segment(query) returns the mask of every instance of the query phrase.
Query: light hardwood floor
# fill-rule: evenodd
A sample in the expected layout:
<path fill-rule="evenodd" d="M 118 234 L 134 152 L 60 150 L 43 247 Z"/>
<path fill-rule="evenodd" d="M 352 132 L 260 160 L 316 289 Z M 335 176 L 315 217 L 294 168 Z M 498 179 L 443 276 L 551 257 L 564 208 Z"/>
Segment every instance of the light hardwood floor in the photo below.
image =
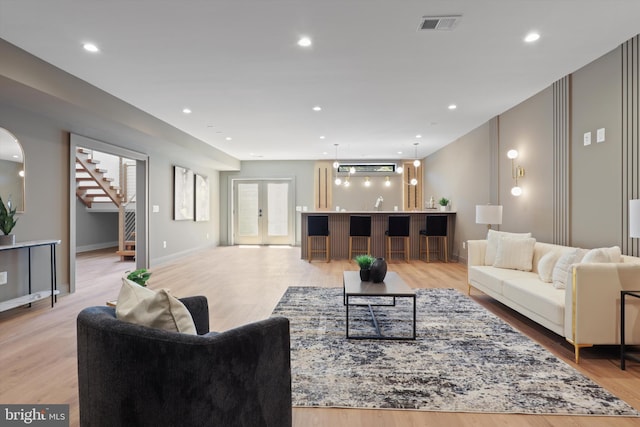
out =
<path fill-rule="evenodd" d="M 20 308 L 0 313 L 0 403 L 70 403 L 71 426 L 78 425 L 75 318 L 81 309 L 88 306 L 99 305 L 117 297 L 122 273 L 133 268 L 133 262 L 119 262 L 119 258 L 105 255 L 105 250 L 79 255 L 77 265 L 77 292 L 60 298 L 53 310 L 45 301 L 34 304 L 31 308 Z M 343 270 L 357 270 L 357 265 L 346 261 L 318 262 L 310 263 L 300 260 L 300 249 L 220 247 L 201 251 L 180 260 L 152 268 L 151 288 L 170 288 L 175 296 L 204 295 L 209 298 L 211 330 L 222 330 L 267 317 L 288 286 L 312 286 L 341 287 Z M 640 420 L 632 418 L 545 416 L 422 412 L 406 410 L 380 410 L 293 408 L 294 426 L 404 426 L 639 426 Z M 573 363 L 573 349 L 565 340 L 476 291 L 472 291 L 472 298 L 544 346 L 557 356 L 636 408 L 640 410 L 640 363 L 629 362 L 626 372 L 619 369 L 618 348 L 600 347 L 582 350 L 580 366 Z M 454 288 L 466 294 L 466 267 L 460 264 L 428 263 L 418 261 L 409 263 L 395 262 L 389 264 L 389 270 L 397 272 L 414 288 Z"/>

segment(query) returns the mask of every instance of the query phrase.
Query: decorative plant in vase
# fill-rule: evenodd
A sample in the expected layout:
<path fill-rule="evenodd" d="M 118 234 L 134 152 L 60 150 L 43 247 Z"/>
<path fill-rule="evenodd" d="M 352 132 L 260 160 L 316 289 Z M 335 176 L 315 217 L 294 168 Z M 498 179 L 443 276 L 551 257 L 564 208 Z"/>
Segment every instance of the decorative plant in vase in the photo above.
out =
<path fill-rule="evenodd" d="M 447 210 L 450 200 L 444 197 L 442 197 L 438 202 L 440 206 L 440 210 L 443 211 Z"/>
<path fill-rule="evenodd" d="M 146 287 L 146 283 L 149 279 L 152 273 L 146 269 L 142 268 L 143 269 L 138 269 L 131 272 L 126 272 L 128 273 L 126 277 L 127 279 L 132 281 L 136 283 L 141 286 Z"/>
<path fill-rule="evenodd" d="M 12 206 L 10 199 L 6 206 L 1 197 L 0 198 L 0 231 L 2 231 L 3 235 L 0 235 L 0 245 L 11 245 L 15 244 L 15 235 L 10 234 L 12 230 L 15 226 L 18 220 L 15 217 L 16 212 L 16 208 Z"/>
<path fill-rule="evenodd" d="M 363 255 L 359 255 L 354 258 L 356 262 L 360 268 L 360 275 L 361 281 L 369 281 L 370 268 L 373 263 L 375 259 L 372 255 L 364 254 Z"/>

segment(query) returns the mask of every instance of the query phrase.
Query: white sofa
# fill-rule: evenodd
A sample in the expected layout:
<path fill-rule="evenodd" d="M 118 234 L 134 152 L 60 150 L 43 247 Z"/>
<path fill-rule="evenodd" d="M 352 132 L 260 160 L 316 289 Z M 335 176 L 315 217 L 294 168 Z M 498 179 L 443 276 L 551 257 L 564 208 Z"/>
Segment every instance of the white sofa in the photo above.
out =
<path fill-rule="evenodd" d="M 469 294 L 472 286 L 563 337 L 575 347 L 575 360 L 578 364 L 580 348 L 596 345 L 614 345 L 620 343 L 620 290 L 640 290 L 640 258 L 622 255 L 619 263 L 580 263 L 571 265 L 565 289 L 557 289 L 553 284 L 542 281 L 539 275 L 538 266 L 540 259 L 549 252 L 556 251 L 562 254 L 577 248 L 534 242 L 531 272 L 486 265 L 487 240 L 468 240 L 468 274 Z M 640 299 L 627 297 L 625 344 L 640 344 Z"/>

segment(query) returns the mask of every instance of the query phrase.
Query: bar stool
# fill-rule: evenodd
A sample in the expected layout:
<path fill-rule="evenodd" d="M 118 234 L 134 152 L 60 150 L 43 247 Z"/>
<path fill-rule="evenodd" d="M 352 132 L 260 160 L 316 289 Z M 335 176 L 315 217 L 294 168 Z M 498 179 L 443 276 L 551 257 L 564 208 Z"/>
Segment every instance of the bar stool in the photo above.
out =
<path fill-rule="evenodd" d="M 391 260 L 392 254 L 398 253 L 403 254 L 405 261 L 408 262 L 410 257 L 410 216 L 393 216 L 389 216 L 388 221 L 388 229 L 385 233 L 386 237 L 386 259 Z M 401 239 L 403 244 L 402 249 L 393 249 L 392 244 L 394 239 Z"/>
<path fill-rule="evenodd" d="M 310 263 L 315 253 L 324 253 L 325 255 L 326 262 L 330 262 L 330 240 L 328 222 L 328 215 L 316 215 L 307 217 L 307 250 L 308 260 Z M 324 241 L 324 245 L 318 244 L 317 240 Z"/>
<path fill-rule="evenodd" d="M 349 247 L 348 252 L 348 259 L 351 261 L 353 253 L 353 244 L 354 240 L 359 241 L 364 245 L 364 241 L 366 241 L 366 252 L 364 247 L 358 248 L 356 249 L 356 253 L 365 253 L 370 256 L 371 252 L 371 216 L 361 216 L 351 215 L 350 220 Z"/>
<path fill-rule="evenodd" d="M 432 216 L 427 214 L 426 219 L 426 230 L 420 230 L 420 258 L 422 258 L 422 253 L 426 254 L 426 262 L 429 262 L 430 253 L 437 253 L 439 257 L 443 248 L 444 250 L 444 258 L 445 262 L 448 262 L 448 240 L 447 231 L 448 217 L 444 215 Z M 432 251 L 429 246 L 429 241 L 432 237 L 436 239 L 436 249 Z"/>

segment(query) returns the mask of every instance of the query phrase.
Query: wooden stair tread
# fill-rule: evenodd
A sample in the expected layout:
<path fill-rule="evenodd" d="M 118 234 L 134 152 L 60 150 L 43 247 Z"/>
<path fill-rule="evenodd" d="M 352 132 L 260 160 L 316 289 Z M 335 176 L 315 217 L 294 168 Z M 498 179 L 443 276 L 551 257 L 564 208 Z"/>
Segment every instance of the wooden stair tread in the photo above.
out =
<path fill-rule="evenodd" d="M 135 256 L 135 250 L 119 250 L 115 253 L 121 256 Z"/>

